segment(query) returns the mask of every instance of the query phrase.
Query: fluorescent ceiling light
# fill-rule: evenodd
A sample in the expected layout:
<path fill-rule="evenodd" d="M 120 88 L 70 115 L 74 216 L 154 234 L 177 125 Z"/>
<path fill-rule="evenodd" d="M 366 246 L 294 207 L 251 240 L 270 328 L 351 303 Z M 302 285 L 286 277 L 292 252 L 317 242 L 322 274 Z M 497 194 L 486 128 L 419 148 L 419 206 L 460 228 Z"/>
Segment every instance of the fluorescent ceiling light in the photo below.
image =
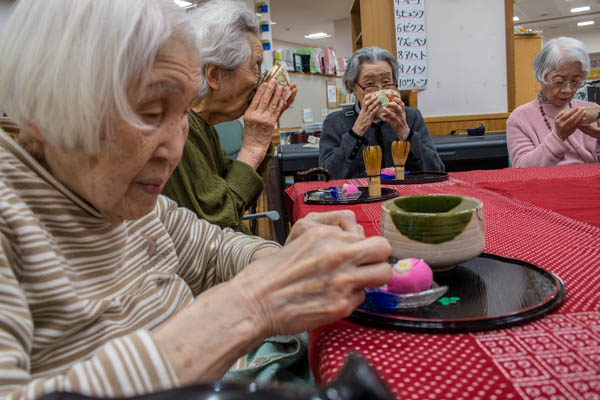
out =
<path fill-rule="evenodd" d="M 591 21 L 584 21 L 577 23 L 577 26 L 582 26 L 593 25 L 595 23 L 592 19 Z"/>
<path fill-rule="evenodd" d="M 513 19 L 514 22 L 518 21 L 521 19 L 517 16 L 514 16 Z"/>
<path fill-rule="evenodd" d="M 178 6 L 183 7 L 183 8 L 192 6 L 193 4 L 190 2 L 182 0 L 174 0 L 174 1 Z"/>
<path fill-rule="evenodd" d="M 320 32 L 321 33 L 317 33 L 306 35 L 303 37 L 310 39 L 319 39 L 331 37 L 332 36 L 326 33 Z"/>
<path fill-rule="evenodd" d="M 271 21 L 270 24 L 273 25 L 278 23 L 274 21 Z"/>
<path fill-rule="evenodd" d="M 581 12 L 588 11 L 592 8 L 589 6 L 583 6 L 581 7 L 577 7 L 570 9 L 571 13 L 576 13 Z"/>

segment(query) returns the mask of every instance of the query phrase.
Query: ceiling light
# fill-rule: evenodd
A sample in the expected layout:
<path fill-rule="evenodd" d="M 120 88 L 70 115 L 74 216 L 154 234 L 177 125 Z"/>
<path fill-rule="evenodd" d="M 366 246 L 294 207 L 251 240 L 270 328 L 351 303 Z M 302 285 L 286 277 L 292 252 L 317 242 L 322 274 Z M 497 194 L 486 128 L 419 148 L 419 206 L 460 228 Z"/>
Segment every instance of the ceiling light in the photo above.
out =
<path fill-rule="evenodd" d="M 191 7 L 193 4 L 190 2 L 182 0 L 174 0 L 175 3 L 179 6 L 184 8 L 189 7 Z"/>
<path fill-rule="evenodd" d="M 577 26 L 582 26 L 593 25 L 595 23 L 592 19 L 591 21 L 584 21 L 577 23 Z"/>
<path fill-rule="evenodd" d="M 271 21 L 270 24 L 273 25 L 278 23 L 274 21 Z"/>
<path fill-rule="evenodd" d="M 514 22 L 516 22 L 520 20 L 521 19 L 517 16 L 514 16 L 513 19 Z"/>
<path fill-rule="evenodd" d="M 315 33 L 303 36 L 306 38 L 309 39 L 319 39 L 331 37 L 332 36 L 326 33 L 320 32 L 319 33 Z"/>
<path fill-rule="evenodd" d="M 583 6 L 581 7 L 577 7 L 570 9 L 571 13 L 576 13 L 581 12 L 588 11 L 592 8 L 589 6 Z"/>

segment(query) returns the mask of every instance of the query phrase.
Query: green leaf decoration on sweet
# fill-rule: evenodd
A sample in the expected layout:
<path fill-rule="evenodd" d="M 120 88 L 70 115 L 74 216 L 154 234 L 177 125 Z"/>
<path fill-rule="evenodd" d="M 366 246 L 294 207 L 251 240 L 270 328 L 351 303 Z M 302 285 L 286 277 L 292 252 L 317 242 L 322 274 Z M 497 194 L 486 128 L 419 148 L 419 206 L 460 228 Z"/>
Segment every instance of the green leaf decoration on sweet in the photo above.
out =
<path fill-rule="evenodd" d="M 379 98 L 380 102 L 382 107 L 386 107 L 389 102 L 388 97 L 384 95 L 381 95 Z"/>
<path fill-rule="evenodd" d="M 461 300 L 460 299 L 459 297 L 443 297 L 437 300 L 437 301 L 443 305 L 446 306 L 457 303 Z"/>
<path fill-rule="evenodd" d="M 471 219 L 473 212 L 462 209 L 463 198 L 451 195 L 444 196 L 410 196 L 394 201 L 394 205 L 401 210 L 412 214 L 390 212 L 391 217 L 398 231 L 409 238 L 423 243 L 440 244 L 451 240 L 464 231 Z"/>

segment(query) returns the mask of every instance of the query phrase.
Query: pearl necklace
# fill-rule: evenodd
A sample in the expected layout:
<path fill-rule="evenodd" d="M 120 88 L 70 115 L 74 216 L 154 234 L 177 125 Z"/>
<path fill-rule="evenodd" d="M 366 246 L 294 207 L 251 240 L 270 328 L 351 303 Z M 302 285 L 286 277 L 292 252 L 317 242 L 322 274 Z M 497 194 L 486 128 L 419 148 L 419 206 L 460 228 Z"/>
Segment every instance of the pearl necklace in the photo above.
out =
<path fill-rule="evenodd" d="M 542 103 L 539 97 L 537 98 L 538 102 L 540 111 L 546 125 L 548 129 L 552 132 L 552 129 L 542 105 Z M 569 108 L 573 108 L 572 103 L 573 102 L 569 101 Z"/>

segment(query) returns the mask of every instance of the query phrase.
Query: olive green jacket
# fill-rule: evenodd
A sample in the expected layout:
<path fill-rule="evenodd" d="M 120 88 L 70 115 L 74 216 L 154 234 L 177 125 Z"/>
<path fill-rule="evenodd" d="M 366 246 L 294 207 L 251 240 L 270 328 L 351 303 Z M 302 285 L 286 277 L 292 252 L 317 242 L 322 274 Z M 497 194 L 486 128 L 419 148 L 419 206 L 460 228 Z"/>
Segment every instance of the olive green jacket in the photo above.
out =
<path fill-rule="evenodd" d="M 223 228 L 229 227 L 237 231 L 250 233 L 240 218 L 251 205 L 255 203 L 264 186 L 264 181 L 268 173 L 268 164 L 274 153 L 272 144 L 257 171 L 245 163 L 240 161 L 232 160 L 221 147 L 218 134 L 215 128 L 210 126 L 203 121 L 198 114 L 192 111 L 189 115 L 189 135 L 184 147 L 182 158 L 166 185 L 162 193 L 177 202 L 180 206 L 185 207 L 195 212 L 199 218 L 204 219 Z"/>

